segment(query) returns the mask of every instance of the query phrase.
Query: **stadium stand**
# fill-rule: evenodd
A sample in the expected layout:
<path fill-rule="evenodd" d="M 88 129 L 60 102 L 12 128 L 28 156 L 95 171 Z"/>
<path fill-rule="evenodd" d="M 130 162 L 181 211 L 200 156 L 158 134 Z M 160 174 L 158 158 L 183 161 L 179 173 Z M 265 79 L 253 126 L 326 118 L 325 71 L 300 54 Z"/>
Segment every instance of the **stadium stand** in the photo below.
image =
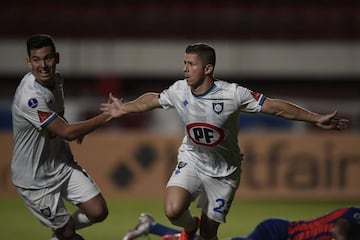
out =
<path fill-rule="evenodd" d="M 38 1 L 30 3 L 24 0 L 11 1 L 3 0 L 0 4 L 0 21 L 7 24 L 0 24 L 1 37 L 23 37 L 40 30 L 62 37 L 83 38 L 167 38 L 176 39 L 193 37 L 248 40 L 254 39 L 295 41 L 296 40 L 352 40 L 360 38 L 360 2 L 355 0 L 336 1 L 338 0 L 300 1 L 272 0 L 236 1 L 232 0 L 214 1 L 195 0 L 173 1 L 116 1 L 112 0 L 102 1 L 59 1 Z"/>
<path fill-rule="evenodd" d="M 210 0 L 184 0 L 180 1 L 150 0 L 106 0 L 102 1 L 92 0 L 80 0 L 76 1 L 60 0 L 30 2 L 26 0 L 1 0 L 0 5 L 0 30 L 2 39 L 24 39 L 31 34 L 41 32 L 56 36 L 56 38 L 81 39 L 135 39 L 150 40 L 166 39 L 172 41 L 183 39 L 208 39 L 240 41 L 271 41 L 294 42 L 312 41 L 355 42 L 360 40 L 360 1 L 356 0 L 297 0 L 293 1 L 283 0 L 224 0 L 220 1 Z M 259 76 L 253 77 L 241 76 L 241 81 L 244 86 L 264 92 L 271 96 L 291 96 L 299 98 L 322 99 L 338 99 L 345 100 L 360 99 L 360 92 L 358 86 L 358 76 L 347 77 L 335 76 L 330 79 L 324 79 L 318 76 L 314 79 L 311 75 L 306 77 L 287 76 L 279 78 L 278 76 Z M 117 88 L 128 96 L 134 96 L 149 88 L 149 81 L 155 87 L 151 90 L 161 90 L 170 84 L 169 79 L 164 77 L 145 79 L 141 79 L 137 76 L 117 76 L 121 82 L 106 82 L 103 76 L 66 76 L 72 80 L 66 83 L 66 92 L 68 96 L 95 96 L 103 95 L 110 88 Z M 0 93 L 3 98 L 11 98 L 20 76 L 0 74 L 1 85 Z M 228 78 L 229 82 L 240 80 Z M 360 122 L 358 114 L 355 118 Z M 9 116 L 6 111 L 3 116 Z M 272 125 L 278 127 L 278 122 Z M 286 122 L 283 127 L 289 127 Z M 7 122 L 1 126 L 8 126 Z M 272 84 L 263 84 L 270 81 Z"/>

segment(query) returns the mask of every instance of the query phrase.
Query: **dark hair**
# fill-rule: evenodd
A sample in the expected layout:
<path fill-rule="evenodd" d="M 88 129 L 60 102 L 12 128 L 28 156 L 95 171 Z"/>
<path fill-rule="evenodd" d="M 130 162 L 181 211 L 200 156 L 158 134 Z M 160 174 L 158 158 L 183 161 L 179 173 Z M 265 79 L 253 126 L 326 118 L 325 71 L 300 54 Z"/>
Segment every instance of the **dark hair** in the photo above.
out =
<path fill-rule="evenodd" d="M 215 49 L 209 45 L 204 43 L 196 43 L 194 44 L 188 45 L 186 48 L 185 53 L 189 54 L 190 53 L 194 53 L 198 55 L 206 64 L 211 64 L 214 68 L 215 66 L 216 60 L 216 56 Z"/>
<path fill-rule="evenodd" d="M 29 57 L 30 55 L 30 51 L 35 49 L 39 49 L 43 47 L 47 47 L 50 46 L 55 54 L 56 50 L 54 42 L 51 36 L 43 34 L 36 34 L 31 36 L 30 36 L 27 41 L 27 52 Z"/>

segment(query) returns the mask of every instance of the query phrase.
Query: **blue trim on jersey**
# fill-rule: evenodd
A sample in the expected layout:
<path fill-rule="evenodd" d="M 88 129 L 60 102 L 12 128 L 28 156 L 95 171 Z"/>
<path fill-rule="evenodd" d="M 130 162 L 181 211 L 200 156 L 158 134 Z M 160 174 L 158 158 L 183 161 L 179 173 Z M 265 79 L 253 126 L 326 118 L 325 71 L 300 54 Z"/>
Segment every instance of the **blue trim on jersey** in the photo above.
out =
<path fill-rule="evenodd" d="M 40 125 L 40 127 L 44 128 L 50 123 L 57 117 L 57 114 L 53 113 L 45 122 Z"/>
<path fill-rule="evenodd" d="M 208 90 L 204 93 L 200 95 L 198 95 L 194 94 L 191 90 L 192 95 L 197 98 L 200 98 L 208 94 L 217 88 L 217 87 L 214 83 L 213 86 Z"/>

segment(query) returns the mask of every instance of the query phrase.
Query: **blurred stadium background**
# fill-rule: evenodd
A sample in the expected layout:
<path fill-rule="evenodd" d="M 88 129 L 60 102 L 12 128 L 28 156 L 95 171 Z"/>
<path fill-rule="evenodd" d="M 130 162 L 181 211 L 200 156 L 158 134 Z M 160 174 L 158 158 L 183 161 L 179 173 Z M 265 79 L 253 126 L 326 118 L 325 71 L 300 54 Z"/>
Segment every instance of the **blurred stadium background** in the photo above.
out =
<path fill-rule="evenodd" d="M 254 212 L 246 212 L 245 207 L 233 208 L 230 216 L 236 223 L 223 230 L 222 237 L 229 236 L 231 228 L 237 229 L 238 216 L 245 221 L 250 218 L 254 220 L 243 233 L 252 227 L 256 220 L 274 214 L 286 217 L 309 217 L 343 204 L 360 204 L 359 176 L 360 162 L 360 2 L 356 0 L 287 1 L 283 0 L 231 0 L 133 1 L 59 0 L 47 1 L 3 0 L 0 4 L 0 108 L 0 203 L 4 203 L 2 212 L 8 213 L 8 239 L 22 229 L 27 233 L 28 227 L 43 231 L 20 203 L 10 180 L 10 166 L 12 145 L 11 130 L 11 100 L 17 85 L 27 70 L 25 41 L 28 36 L 35 33 L 47 33 L 54 37 L 60 56 L 59 71 L 65 76 L 66 118 L 72 122 L 85 119 L 97 113 L 100 103 L 106 101 L 109 91 L 125 99 L 133 99 L 145 91 L 161 91 L 182 76 L 184 46 L 194 42 L 206 42 L 214 46 L 217 51 L 216 77 L 233 82 L 263 93 L 269 97 L 286 99 L 318 112 L 325 113 L 337 110 L 339 114 L 352 120 L 351 129 L 344 132 L 323 132 L 308 124 L 287 121 L 258 114 L 245 114 L 241 115 L 239 140 L 246 157 L 242 182 L 236 198 L 237 202 L 247 201 L 254 202 Z M 72 144 L 75 156 L 95 179 L 111 202 L 113 212 L 107 229 L 97 228 L 100 233 L 89 234 L 89 239 L 113 239 L 135 223 L 140 212 L 150 208 L 161 218 L 162 195 L 164 185 L 175 163 L 177 147 L 182 136 L 182 126 L 175 111 L 157 111 L 129 116 L 111 123 L 87 137 L 81 146 Z M 130 207 L 133 199 L 146 199 L 150 204 L 143 203 Z M 272 206 L 281 199 L 272 212 L 264 212 L 268 205 Z M 105 231 L 115 231 L 114 235 L 106 236 Z M 23 227 L 10 227 L 16 223 Z"/>

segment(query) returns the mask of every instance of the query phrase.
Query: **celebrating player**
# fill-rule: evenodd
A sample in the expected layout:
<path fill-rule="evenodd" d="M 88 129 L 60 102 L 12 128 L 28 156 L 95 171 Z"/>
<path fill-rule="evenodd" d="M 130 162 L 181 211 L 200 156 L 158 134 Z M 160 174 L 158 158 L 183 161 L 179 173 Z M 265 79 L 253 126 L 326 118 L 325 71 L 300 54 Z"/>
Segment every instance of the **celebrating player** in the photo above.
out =
<path fill-rule="evenodd" d="M 217 233 L 219 225 L 224 222 L 239 184 L 240 179 L 242 155 L 238 145 L 239 115 L 240 111 L 249 112 L 260 112 L 277 116 L 287 119 L 305 121 L 324 129 L 334 129 L 341 130 L 348 127 L 349 120 L 336 117 L 336 111 L 324 115 L 312 112 L 289 102 L 277 99 L 271 99 L 260 93 L 254 92 L 237 84 L 215 79 L 213 74 L 216 60 L 215 51 L 211 46 L 201 43 L 186 46 L 183 71 L 186 79 L 177 81 L 167 89 L 160 93 L 148 92 L 134 100 L 126 103 L 111 95 L 112 103 L 105 103 L 101 105 L 101 110 L 107 112 L 114 118 L 127 114 L 147 111 L 157 108 L 175 108 L 180 116 L 185 126 L 185 136 L 178 152 L 178 164 L 167 184 L 165 196 L 165 213 L 171 223 L 184 228 L 181 234 L 181 240 L 192 239 L 200 226 L 200 233 L 199 239 L 217 239 Z M 199 197 L 199 205 L 202 209 L 201 219 L 192 216 L 188 208 L 190 204 L 197 197 Z"/>
<path fill-rule="evenodd" d="M 74 160 L 69 145 L 67 141 L 77 140 L 80 144 L 85 135 L 93 131 L 111 119 L 108 113 L 102 113 L 88 120 L 71 124 L 64 119 L 64 106 L 63 77 L 56 70 L 56 66 L 59 62 L 59 54 L 56 50 L 52 37 L 45 35 L 33 35 L 27 40 L 28 64 L 31 71 L 24 76 L 15 93 L 12 109 L 14 145 L 11 169 L 13 182 L 27 207 L 43 224 L 54 230 L 52 239 L 84 239 L 74 230 L 102 221 L 107 217 L 108 209 L 105 201 L 98 187 L 90 177 Z M 79 208 L 71 216 L 65 207 L 63 198 Z"/>
<path fill-rule="evenodd" d="M 242 237 L 239 236 L 230 238 L 230 240 L 311 240 L 355 240 L 360 239 L 360 208 L 356 207 L 349 207 L 347 208 L 340 208 L 322 216 L 305 221 L 303 220 L 291 221 L 281 218 L 271 218 L 261 221 L 249 235 Z M 151 234 L 161 236 L 160 240 L 179 240 L 181 233 L 181 231 L 164 225 L 158 222 L 149 214 L 141 214 L 139 218 L 139 222 L 137 226 L 124 235 L 123 240 L 132 240 L 144 235 Z"/>

